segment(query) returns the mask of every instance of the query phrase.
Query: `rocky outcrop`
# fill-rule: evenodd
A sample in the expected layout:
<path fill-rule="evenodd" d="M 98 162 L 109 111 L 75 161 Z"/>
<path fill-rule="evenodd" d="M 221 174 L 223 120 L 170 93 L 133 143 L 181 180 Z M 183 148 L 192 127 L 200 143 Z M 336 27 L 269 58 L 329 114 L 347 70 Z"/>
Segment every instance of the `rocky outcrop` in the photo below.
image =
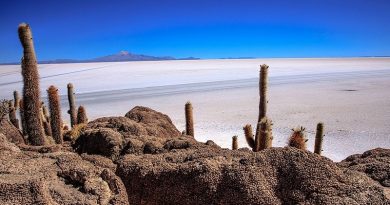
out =
<path fill-rule="evenodd" d="M 0 204 L 119 204 L 128 204 L 128 198 L 123 184 L 119 178 L 109 169 L 102 168 L 82 159 L 79 155 L 71 152 L 58 152 L 42 154 L 37 152 L 4 149 L 4 142 L 0 146 Z"/>
<path fill-rule="evenodd" d="M 21 132 L 7 119 L 1 119 L 0 122 L 0 133 L 4 134 L 8 140 L 9 141 L 16 144 L 24 144 L 24 139 Z"/>
<path fill-rule="evenodd" d="M 301 203 L 310 204 L 381 204 L 387 200 L 381 187 L 377 186 L 371 179 L 360 173 L 339 167 L 331 161 L 318 155 L 293 148 L 273 148 L 256 153 L 214 148 L 203 145 L 193 149 L 173 149 L 167 153 L 152 155 L 126 155 L 118 162 L 117 175 L 121 177 L 128 191 L 129 200 L 137 204 L 297 204 Z"/>
<path fill-rule="evenodd" d="M 210 140 L 205 143 L 198 142 L 191 136 L 182 135 L 174 126 L 168 116 L 145 107 L 135 107 L 123 117 L 105 117 L 90 122 L 72 146 L 77 154 L 65 144 L 52 146 L 34 147 L 27 145 L 16 146 L 4 135 L 0 133 L 0 204 L 130 204 L 194 204 L 389 204 L 387 184 L 389 173 L 389 150 L 383 149 L 372 150 L 360 155 L 351 156 L 341 163 L 335 163 L 325 157 L 293 148 L 272 148 L 255 153 L 246 148 L 235 150 L 223 149 Z"/>
<path fill-rule="evenodd" d="M 358 171 L 363 173 L 370 177 L 374 180 L 378 182 L 383 186 L 390 187 L 390 149 L 377 148 L 372 150 L 367 151 L 362 154 L 357 154 L 350 156 L 338 164 L 339 166 Z"/>

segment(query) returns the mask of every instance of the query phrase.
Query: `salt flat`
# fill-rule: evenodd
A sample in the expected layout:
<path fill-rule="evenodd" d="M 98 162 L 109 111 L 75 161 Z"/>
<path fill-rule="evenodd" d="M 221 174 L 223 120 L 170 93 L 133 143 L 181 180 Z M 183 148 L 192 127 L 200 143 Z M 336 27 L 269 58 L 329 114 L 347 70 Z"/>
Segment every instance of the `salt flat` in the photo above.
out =
<path fill-rule="evenodd" d="M 52 84 L 58 87 L 62 95 L 63 119 L 68 122 L 66 91 L 66 84 L 71 81 L 75 87 L 78 104 L 85 105 L 90 119 L 105 116 L 123 115 L 135 105 L 148 106 L 169 115 L 180 130 L 184 130 L 184 105 L 186 101 L 192 101 L 194 107 L 196 138 L 201 141 L 209 139 L 224 147 L 230 147 L 232 135 L 239 135 L 239 146 L 246 146 L 242 128 L 247 122 L 255 126 L 258 112 L 258 75 L 259 65 L 265 63 L 269 65 L 269 116 L 274 122 L 274 146 L 285 146 L 291 128 L 301 125 L 308 129 L 308 147 L 312 151 L 316 123 L 322 120 L 325 124 L 326 134 L 324 142 L 324 155 L 334 160 L 340 160 L 351 154 L 358 153 L 376 147 L 390 147 L 390 58 L 330 58 L 328 59 L 260 59 L 216 60 L 164 61 L 101 63 L 44 64 L 39 66 L 41 79 L 41 92 L 45 98 L 47 88 Z M 2 65 L 0 69 L 0 98 L 12 99 L 12 90 L 22 90 L 20 65 Z"/>

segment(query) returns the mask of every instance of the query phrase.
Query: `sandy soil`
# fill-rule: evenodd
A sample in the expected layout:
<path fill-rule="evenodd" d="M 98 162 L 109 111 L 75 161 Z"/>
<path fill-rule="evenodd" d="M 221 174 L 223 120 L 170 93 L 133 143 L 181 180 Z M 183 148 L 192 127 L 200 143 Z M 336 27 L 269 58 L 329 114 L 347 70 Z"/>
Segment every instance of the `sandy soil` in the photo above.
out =
<path fill-rule="evenodd" d="M 40 65 L 42 94 L 46 95 L 45 89 L 52 83 L 60 88 L 61 93 L 66 94 L 66 83 L 73 82 L 77 93 L 77 103 L 85 105 L 90 119 L 105 116 L 123 115 L 135 105 L 144 105 L 168 114 L 180 130 L 184 129 L 184 103 L 189 100 L 193 103 L 195 117 L 196 139 L 203 141 L 210 139 L 224 147 L 230 147 L 232 135 L 239 135 L 239 146 L 246 146 L 242 129 L 245 124 L 249 123 L 255 126 L 258 112 L 258 72 L 259 64 L 266 63 L 270 65 L 269 108 L 269 116 L 274 122 L 274 146 L 285 146 L 291 128 L 301 125 L 308 129 L 309 149 L 313 149 L 315 127 L 317 122 L 321 121 L 325 123 L 326 132 L 323 155 L 338 161 L 349 155 L 377 147 L 390 147 L 390 58 L 348 58 L 346 59 L 261 59 L 239 60 L 211 60 L 103 63 Z M 0 66 L 0 98 L 12 98 L 12 90 L 21 90 L 20 66 Z M 62 96 L 64 121 L 68 121 L 66 96 Z"/>

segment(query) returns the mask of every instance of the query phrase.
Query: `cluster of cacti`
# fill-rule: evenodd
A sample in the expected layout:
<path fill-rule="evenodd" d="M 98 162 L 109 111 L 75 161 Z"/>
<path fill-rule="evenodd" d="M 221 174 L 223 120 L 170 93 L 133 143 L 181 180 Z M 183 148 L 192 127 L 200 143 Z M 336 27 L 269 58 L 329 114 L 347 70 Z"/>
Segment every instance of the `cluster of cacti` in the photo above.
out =
<path fill-rule="evenodd" d="M 193 108 L 191 102 L 187 102 L 185 105 L 185 111 L 186 127 L 186 135 L 190 135 L 190 136 L 194 137 L 194 127 L 193 112 Z"/>
<path fill-rule="evenodd" d="M 232 139 L 232 150 L 237 150 L 238 148 L 238 136 L 233 136 Z"/>
<path fill-rule="evenodd" d="M 268 65 L 264 64 L 260 66 L 259 87 L 259 94 L 260 98 L 259 105 L 259 112 L 257 126 L 255 136 L 253 137 L 252 129 L 250 125 L 246 125 L 244 128 L 245 136 L 247 142 L 254 152 L 260 151 L 264 149 L 272 147 L 272 124 L 270 120 L 266 117 L 267 111 L 267 105 L 268 101 L 267 99 L 268 77 Z"/>
<path fill-rule="evenodd" d="M 63 141 L 62 136 L 62 123 L 60 105 L 60 101 L 58 93 L 58 89 L 54 86 L 52 84 L 47 91 L 48 95 L 50 114 L 50 121 L 52 133 L 53 138 L 57 144 L 62 144 Z"/>

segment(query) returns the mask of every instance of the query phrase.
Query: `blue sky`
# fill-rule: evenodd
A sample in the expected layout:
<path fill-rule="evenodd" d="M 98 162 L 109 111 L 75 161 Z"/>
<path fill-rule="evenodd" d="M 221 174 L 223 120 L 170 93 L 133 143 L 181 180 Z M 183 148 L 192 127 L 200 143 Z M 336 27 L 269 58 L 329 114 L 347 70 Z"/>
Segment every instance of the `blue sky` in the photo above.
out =
<path fill-rule="evenodd" d="M 390 56 L 390 0 L 293 0 L 289 1 L 235 0 L 158 0 L 152 1 L 144 0 L 112 1 L 104 0 L 53 0 L 49 1 L 35 0 L 1 0 L 0 5 L 0 62 L 19 62 L 22 52 L 17 33 L 17 25 L 22 22 L 28 22 L 32 28 L 38 60 L 67 59 L 85 59 L 112 54 L 124 50 L 136 53 L 159 56 L 214 58 L 233 57 L 338 57 L 361 56 Z"/>

